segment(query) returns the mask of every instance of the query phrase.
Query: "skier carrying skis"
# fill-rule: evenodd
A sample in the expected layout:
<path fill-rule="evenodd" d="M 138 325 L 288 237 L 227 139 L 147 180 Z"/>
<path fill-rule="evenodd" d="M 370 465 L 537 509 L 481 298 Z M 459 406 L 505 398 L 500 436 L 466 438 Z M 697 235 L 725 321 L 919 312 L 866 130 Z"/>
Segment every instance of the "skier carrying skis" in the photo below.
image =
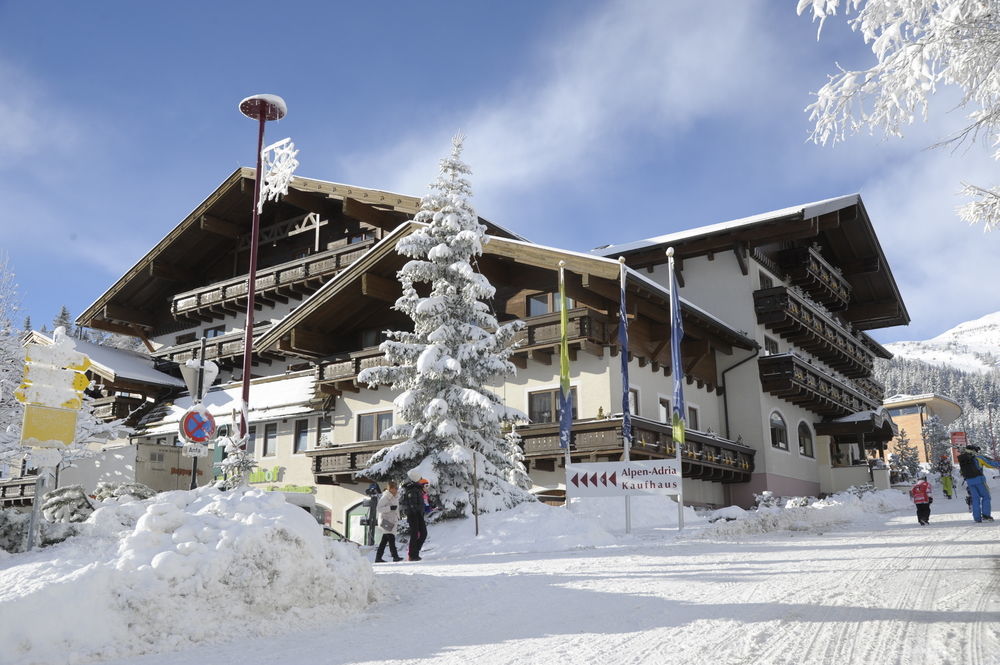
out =
<path fill-rule="evenodd" d="M 978 455 L 980 450 L 978 446 L 968 445 L 958 459 L 961 474 L 965 480 L 971 499 L 971 505 L 974 522 L 993 521 L 991 514 L 991 497 Z"/>

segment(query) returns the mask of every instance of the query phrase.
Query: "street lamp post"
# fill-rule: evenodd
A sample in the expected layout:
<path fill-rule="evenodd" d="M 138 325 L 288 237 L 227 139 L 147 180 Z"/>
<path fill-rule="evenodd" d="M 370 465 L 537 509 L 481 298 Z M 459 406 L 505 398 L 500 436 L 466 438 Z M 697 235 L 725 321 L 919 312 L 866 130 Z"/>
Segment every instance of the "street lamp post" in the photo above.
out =
<path fill-rule="evenodd" d="M 245 441 L 248 431 L 248 411 L 255 302 L 255 286 L 257 262 L 259 229 L 259 202 L 261 191 L 263 161 L 262 157 L 265 122 L 282 119 L 287 114 L 287 106 L 281 97 L 268 94 L 260 94 L 243 99 L 238 106 L 242 114 L 259 122 L 251 234 L 247 292 L 247 306 L 244 345 L 240 431 L 241 442 Z"/>

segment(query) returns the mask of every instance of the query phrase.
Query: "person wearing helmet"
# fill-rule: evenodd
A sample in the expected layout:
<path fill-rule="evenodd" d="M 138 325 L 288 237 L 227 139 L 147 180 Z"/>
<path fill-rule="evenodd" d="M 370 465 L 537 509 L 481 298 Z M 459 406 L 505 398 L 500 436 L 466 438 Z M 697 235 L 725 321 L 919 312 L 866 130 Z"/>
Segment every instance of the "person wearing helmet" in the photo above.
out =
<path fill-rule="evenodd" d="M 422 477 L 418 469 L 411 469 L 407 475 L 409 479 L 402 484 L 402 495 L 400 501 L 400 507 L 406 517 L 409 527 L 408 557 L 410 561 L 421 561 L 420 550 L 427 536 L 427 529 L 424 514 L 425 503 L 423 498 L 425 489 L 428 481 Z"/>

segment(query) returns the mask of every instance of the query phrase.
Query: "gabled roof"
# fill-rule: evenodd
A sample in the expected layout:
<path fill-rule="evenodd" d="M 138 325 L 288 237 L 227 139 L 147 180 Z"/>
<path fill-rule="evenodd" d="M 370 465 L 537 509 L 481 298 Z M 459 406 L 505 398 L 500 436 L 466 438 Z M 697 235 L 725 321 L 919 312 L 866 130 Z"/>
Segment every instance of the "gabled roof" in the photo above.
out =
<path fill-rule="evenodd" d="M 363 256 L 320 288 L 255 342 L 255 350 L 264 351 L 273 348 L 296 327 L 308 322 L 311 317 L 319 317 L 331 301 L 340 294 L 356 294 L 365 291 L 365 280 L 378 264 L 386 264 L 390 267 L 381 271 L 394 274 L 403 261 L 394 250 L 398 241 L 424 225 L 409 222 L 400 226 Z M 565 261 L 566 272 L 614 281 L 616 287 L 620 273 L 619 261 L 581 253 L 547 247 L 509 238 L 491 237 L 483 248 L 483 257 L 494 257 L 512 262 L 516 266 L 532 267 L 557 272 L 559 261 Z M 736 330 L 718 318 L 682 299 L 682 310 L 688 322 L 696 325 L 733 346 L 748 349 L 758 348 L 756 342 L 744 332 Z M 630 291 L 658 300 L 662 305 L 662 317 L 667 318 L 666 304 L 669 300 L 669 290 L 631 269 L 627 268 L 626 281 Z M 324 329 L 323 325 L 313 325 L 314 330 Z M 339 313 L 330 317 L 349 318 Z M 376 276 L 380 281 L 386 278 Z"/>
<path fill-rule="evenodd" d="M 90 370 L 111 384 L 123 381 L 127 382 L 174 388 L 185 388 L 184 382 L 180 379 L 155 369 L 153 359 L 149 356 L 137 352 L 100 345 L 85 340 L 73 339 L 76 350 L 88 356 L 92 364 Z M 48 346 L 54 343 L 52 339 L 36 331 L 32 331 L 24 341 Z"/>
<path fill-rule="evenodd" d="M 251 218 L 255 169 L 242 167 L 236 170 L 77 318 L 77 324 L 136 335 L 136 327 L 149 330 L 156 328 L 158 312 L 149 310 L 149 302 L 162 302 L 182 289 L 176 288 L 204 263 L 233 248 L 234 238 L 249 231 Z M 303 177 L 293 177 L 288 193 L 279 203 L 268 205 L 289 207 L 298 211 L 332 215 L 338 213 L 389 230 L 419 212 L 420 198 Z M 491 233 L 519 239 L 517 234 L 481 218 Z"/>
<path fill-rule="evenodd" d="M 860 330 L 908 324 L 910 319 L 870 219 L 859 194 L 853 194 L 794 206 L 721 223 L 654 237 L 644 240 L 596 248 L 591 252 L 599 256 L 625 256 L 629 264 L 636 267 L 666 263 L 664 249 L 673 247 L 678 258 L 682 259 L 740 248 L 749 249 L 765 244 L 795 240 L 819 245 L 825 258 L 841 270 L 853 288 L 853 298 L 849 309 L 852 321 Z"/>

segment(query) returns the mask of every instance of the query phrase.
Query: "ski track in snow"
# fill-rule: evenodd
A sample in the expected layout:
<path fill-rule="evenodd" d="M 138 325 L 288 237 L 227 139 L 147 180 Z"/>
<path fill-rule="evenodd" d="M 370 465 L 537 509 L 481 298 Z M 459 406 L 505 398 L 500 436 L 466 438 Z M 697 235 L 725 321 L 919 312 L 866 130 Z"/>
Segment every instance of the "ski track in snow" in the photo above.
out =
<path fill-rule="evenodd" d="M 784 532 L 724 539 L 689 533 L 672 542 L 653 531 L 638 533 L 627 545 L 549 554 L 475 556 L 434 561 L 433 528 L 426 560 L 421 562 L 377 566 L 381 598 L 364 616 L 305 628 L 303 633 L 206 646 L 182 652 L 111 661 L 115 665 L 262 664 L 271 662 L 386 665 L 422 663 L 507 665 L 572 663 L 758 665 L 988 665 L 1000 663 L 1000 574 L 995 553 L 1000 523 L 974 524 L 960 499 L 939 499 L 929 527 L 919 527 L 910 512 L 875 517 L 871 525 L 853 524 L 836 529 Z"/>

